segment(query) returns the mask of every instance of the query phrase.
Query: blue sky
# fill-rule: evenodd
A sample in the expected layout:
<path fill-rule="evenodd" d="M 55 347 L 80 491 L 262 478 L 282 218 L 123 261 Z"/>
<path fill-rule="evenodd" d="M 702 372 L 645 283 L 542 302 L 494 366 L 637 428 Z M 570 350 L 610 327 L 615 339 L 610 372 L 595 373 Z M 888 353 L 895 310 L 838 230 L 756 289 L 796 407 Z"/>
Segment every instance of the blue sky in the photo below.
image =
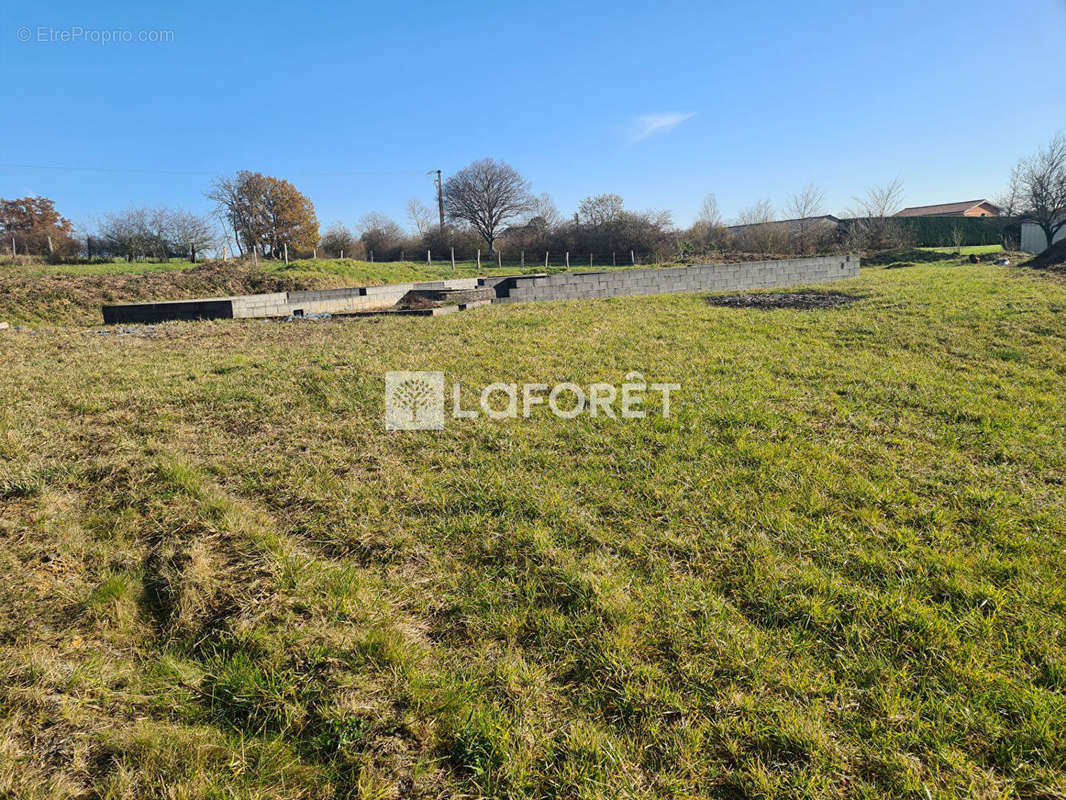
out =
<path fill-rule="evenodd" d="M 814 180 L 825 192 L 827 212 L 844 212 L 867 186 L 902 178 L 907 205 L 995 196 L 1013 164 L 1066 126 L 1066 0 L 1018 0 L 1009 4 L 976 2 L 819 2 L 750 4 L 694 2 L 452 2 L 271 4 L 190 0 L 172 4 L 6 0 L 0 7 L 0 68 L 7 86 L 0 149 L 0 198 L 43 193 L 79 225 L 132 204 L 209 209 L 203 194 L 212 176 L 247 168 L 287 178 L 313 199 L 323 226 L 335 220 L 351 225 L 367 211 L 382 211 L 404 223 L 407 198 L 434 201 L 429 169 L 454 170 L 489 155 L 512 163 L 568 214 L 585 195 L 616 191 L 635 209 L 669 209 L 679 225 L 691 222 L 705 193 L 714 192 L 726 217 L 766 196 L 782 209 L 789 193 Z M 161 43 L 36 40 L 77 30 L 173 31 L 173 41 Z M 32 41 L 18 41 L 24 27 Z"/>

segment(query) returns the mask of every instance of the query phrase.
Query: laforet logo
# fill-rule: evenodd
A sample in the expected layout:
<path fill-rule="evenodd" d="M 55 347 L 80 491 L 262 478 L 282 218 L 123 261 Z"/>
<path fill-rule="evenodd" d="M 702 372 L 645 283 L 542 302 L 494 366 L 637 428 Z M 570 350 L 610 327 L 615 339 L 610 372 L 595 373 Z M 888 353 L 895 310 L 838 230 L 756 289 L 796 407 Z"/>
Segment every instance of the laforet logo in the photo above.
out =
<path fill-rule="evenodd" d="M 552 385 L 538 383 L 492 382 L 474 394 L 478 401 L 465 394 L 459 382 L 452 385 L 450 411 L 453 420 L 468 420 L 481 416 L 496 420 L 528 418 L 535 413 L 548 413 L 564 421 L 583 415 L 624 420 L 644 418 L 657 412 L 662 418 L 671 416 L 671 394 L 682 387 L 675 383 L 647 383 L 640 372 L 629 372 L 621 384 L 595 382 L 585 385 L 569 382 Z M 442 430 L 445 422 L 445 373 L 438 371 L 392 371 L 386 373 L 385 422 L 387 430 Z"/>

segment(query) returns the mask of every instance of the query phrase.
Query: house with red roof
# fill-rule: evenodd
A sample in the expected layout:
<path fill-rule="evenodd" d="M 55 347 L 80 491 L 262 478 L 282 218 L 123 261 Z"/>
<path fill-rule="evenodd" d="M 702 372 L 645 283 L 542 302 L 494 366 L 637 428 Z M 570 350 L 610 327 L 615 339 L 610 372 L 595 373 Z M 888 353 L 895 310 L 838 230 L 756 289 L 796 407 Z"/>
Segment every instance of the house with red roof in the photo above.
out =
<path fill-rule="evenodd" d="M 997 217 L 1001 215 L 1001 209 L 987 200 L 978 200 L 904 208 L 893 216 L 900 217 L 938 216 L 963 217 Z"/>

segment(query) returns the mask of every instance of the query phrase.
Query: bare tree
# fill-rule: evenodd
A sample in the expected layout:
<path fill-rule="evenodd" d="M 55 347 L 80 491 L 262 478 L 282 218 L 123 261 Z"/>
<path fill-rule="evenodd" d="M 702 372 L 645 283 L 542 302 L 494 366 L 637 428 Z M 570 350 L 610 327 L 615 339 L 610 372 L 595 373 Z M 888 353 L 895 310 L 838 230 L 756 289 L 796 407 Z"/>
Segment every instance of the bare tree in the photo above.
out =
<path fill-rule="evenodd" d="M 196 254 L 216 245 L 219 237 L 217 229 L 213 226 L 207 218 L 182 210 L 172 213 L 169 225 L 173 245 L 189 256 L 191 262 L 196 263 Z"/>
<path fill-rule="evenodd" d="M 170 244 L 173 239 L 173 232 L 172 228 L 173 218 L 172 212 L 164 206 L 147 210 L 147 216 L 149 231 L 149 247 L 159 262 L 169 261 Z"/>
<path fill-rule="evenodd" d="M 215 179 L 205 196 L 215 202 L 215 214 L 233 240 L 238 254 L 243 256 L 245 240 L 243 233 L 251 228 L 251 219 L 257 212 L 242 191 L 242 173 L 232 176 L 221 176 Z"/>
<path fill-rule="evenodd" d="M 716 197 L 713 193 L 708 193 L 702 203 L 689 235 L 700 249 L 707 247 L 720 248 L 729 247 L 731 240 L 731 233 L 725 225 L 722 217 Z"/>
<path fill-rule="evenodd" d="M 624 211 L 624 201 L 620 195 L 612 193 L 605 193 L 595 196 L 590 196 L 581 201 L 578 210 L 578 218 L 582 224 L 594 229 L 602 228 L 619 220 Z"/>
<path fill-rule="evenodd" d="M 850 213 L 854 218 L 848 232 L 850 245 L 858 249 L 877 251 L 890 249 L 901 246 L 903 242 L 902 230 L 892 217 L 900 208 L 903 189 L 902 181 L 898 178 L 883 185 L 868 188 L 864 197 L 855 198 L 856 208 Z"/>
<path fill-rule="evenodd" d="M 1053 137 L 1047 146 L 1032 156 L 1020 160 L 1013 170 L 1007 196 L 1004 200 L 1008 205 L 1005 209 L 1008 215 L 1018 216 L 1039 226 L 1045 234 L 1049 248 L 1054 242 L 1055 237 L 1066 225 L 1066 135 L 1060 132 Z"/>
<path fill-rule="evenodd" d="M 809 253 L 817 250 L 818 240 L 824 232 L 823 220 L 815 219 L 823 215 L 824 192 L 811 181 L 798 192 L 789 196 L 788 213 L 796 221 L 791 229 L 795 251 L 802 253 Z"/>
<path fill-rule="evenodd" d="M 700 210 L 697 216 L 697 223 L 710 229 L 721 227 L 723 223 L 718 203 L 715 194 L 709 192 L 705 197 L 701 205 Z"/>
<path fill-rule="evenodd" d="M 433 215 L 430 209 L 417 198 L 411 198 L 407 203 L 407 211 L 409 219 L 414 226 L 417 232 L 419 237 L 423 237 L 432 230 L 433 224 Z"/>
<path fill-rule="evenodd" d="M 400 225 L 386 215 L 379 212 L 371 212 L 360 219 L 356 227 L 359 237 L 369 253 L 375 253 L 382 256 L 400 249 L 399 243 L 404 239 L 404 232 Z"/>
<path fill-rule="evenodd" d="M 104 241 L 107 251 L 131 261 L 142 258 L 153 250 L 152 243 L 153 234 L 149 219 L 151 209 L 131 207 L 125 211 L 105 214 L 99 226 L 99 237 Z"/>
<path fill-rule="evenodd" d="M 779 253 L 787 248 L 789 237 L 785 226 L 774 223 L 775 213 L 770 199 L 762 199 L 739 211 L 734 228 L 734 238 L 739 248 L 748 252 L 771 253 Z"/>
<path fill-rule="evenodd" d="M 903 184 L 901 179 L 897 178 L 883 185 L 868 188 L 865 197 L 855 199 L 859 207 L 867 217 L 888 218 L 898 211 L 901 203 Z"/>
<path fill-rule="evenodd" d="M 357 257 L 357 240 L 349 230 L 340 222 L 334 222 L 323 235 L 318 246 L 323 256 L 330 258 L 338 258 L 347 253 L 349 257 Z"/>
<path fill-rule="evenodd" d="M 994 198 L 994 204 L 999 207 L 1002 216 L 1009 217 L 1015 217 L 1019 215 L 1020 203 L 1018 193 L 1021 187 L 1014 185 L 1013 180 L 1005 191 Z"/>
<path fill-rule="evenodd" d="M 677 231 L 673 228 L 671 212 L 650 210 L 641 212 L 623 211 L 616 223 L 611 226 L 613 239 L 610 243 L 610 250 L 618 249 L 623 252 L 631 249 L 639 253 L 647 253 L 652 260 L 659 262 L 672 259 L 679 254 Z"/>
<path fill-rule="evenodd" d="M 767 224 L 773 221 L 774 213 L 773 206 L 770 200 L 767 198 L 755 202 L 739 211 L 736 218 L 736 225 L 741 226 L 749 226 Z"/>
<path fill-rule="evenodd" d="M 473 163 L 448 178 L 444 186 L 444 196 L 446 212 L 451 219 L 470 224 L 489 246 L 490 254 L 495 252 L 494 245 L 502 226 L 507 222 L 520 216 L 529 210 L 533 201 L 530 195 L 528 181 L 508 164 L 490 159 L 484 159 Z"/>
<path fill-rule="evenodd" d="M 559 225 L 561 216 L 551 197 L 548 193 L 543 193 L 533 199 L 528 210 L 529 218 L 526 225 L 533 225 L 543 230 L 549 231 L 554 229 Z"/>
<path fill-rule="evenodd" d="M 105 215 L 100 225 L 99 238 L 103 240 L 104 247 L 112 253 L 131 260 L 151 255 L 163 262 L 172 255 L 187 255 L 194 261 L 197 252 L 215 245 L 218 238 L 217 231 L 208 219 L 186 211 L 173 211 L 163 207 L 152 208 L 132 207 L 124 211 Z"/>
<path fill-rule="evenodd" d="M 962 245 L 965 238 L 963 230 L 960 225 L 957 224 L 952 226 L 950 233 L 950 237 L 951 243 L 956 252 L 961 252 Z"/>

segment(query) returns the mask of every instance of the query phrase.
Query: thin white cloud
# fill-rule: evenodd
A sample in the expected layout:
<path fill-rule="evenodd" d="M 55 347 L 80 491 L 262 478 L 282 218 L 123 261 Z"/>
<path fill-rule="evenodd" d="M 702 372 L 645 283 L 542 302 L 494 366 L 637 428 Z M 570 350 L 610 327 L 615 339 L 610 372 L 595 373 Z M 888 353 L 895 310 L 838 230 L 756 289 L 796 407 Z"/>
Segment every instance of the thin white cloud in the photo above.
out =
<path fill-rule="evenodd" d="M 662 112 L 652 114 L 636 116 L 633 121 L 636 129 L 634 134 L 633 141 L 640 141 L 656 133 L 671 129 L 693 117 L 695 113 L 677 112 Z"/>

